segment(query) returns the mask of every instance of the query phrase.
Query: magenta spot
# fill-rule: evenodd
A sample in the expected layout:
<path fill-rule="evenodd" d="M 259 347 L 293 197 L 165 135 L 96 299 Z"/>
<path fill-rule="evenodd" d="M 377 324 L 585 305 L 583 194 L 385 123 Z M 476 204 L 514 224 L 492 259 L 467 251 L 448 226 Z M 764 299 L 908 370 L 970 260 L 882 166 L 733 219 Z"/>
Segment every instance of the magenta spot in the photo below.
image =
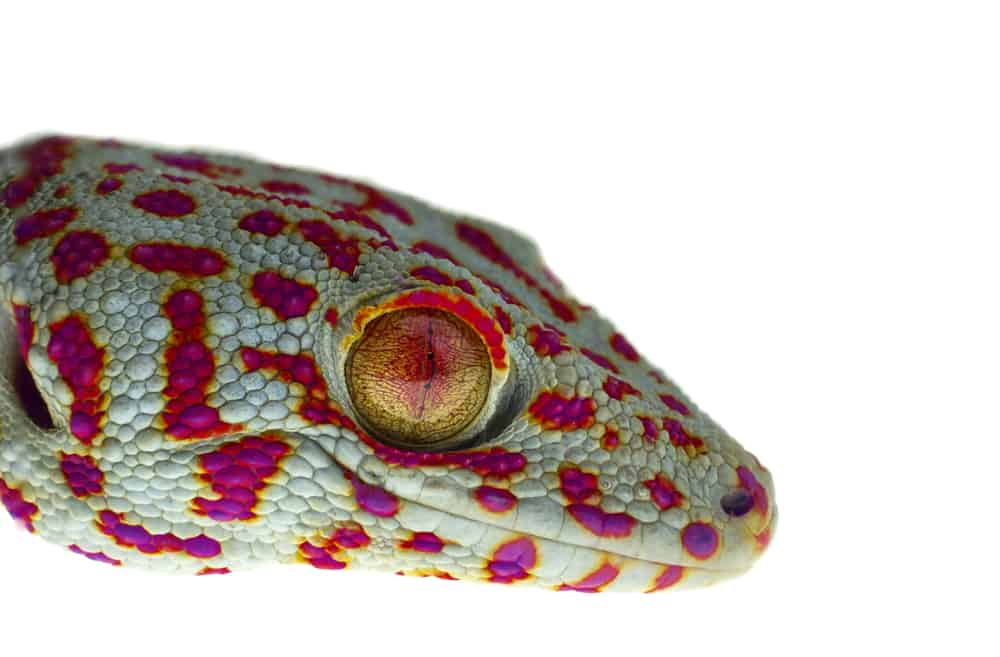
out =
<path fill-rule="evenodd" d="M 766 488 L 761 485 L 753 473 L 746 466 L 739 466 L 737 469 L 737 474 L 743 488 L 751 494 L 753 501 L 753 508 L 759 513 L 763 515 L 767 514 L 769 506 L 769 500 Z"/>
<path fill-rule="evenodd" d="M 454 264 L 460 266 L 457 260 L 444 248 L 435 244 L 425 241 L 420 241 L 415 243 L 410 247 L 410 251 L 414 253 L 425 253 L 437 258 L 450 261 Z"/>
<path fill-rule="evenodd" d="M 528 341 L 538 356 L 554 356 L 570 348 L 562 343 L 560 334 L 554 330 L 537 325 L 532 325 L 527 332 L 527 337 Z"/>
<path fill-rule="evenodd" d="M 214 539 L 203 534 L 187 539 L 182 539 L 171 533 L 153 534 L 141 526 L 126 523 L 120 514 L 105 510 L 98 513 L 97 527 L 102 533 L 114 539 L 118 545 L 136 549 L 145 554 L 157 554 L 167 552 L 184 552 L 196 558 L 211 558 L 221 553 L 221 545 Z"/>
<path fill-rule="evenodd" d="M 346 563 L 333 558 L 331 554 L 336 552 L 336 549 L 331 551 L 321 546 L 317 546 L 307 541 L 299 545 L 299 553 L 309 564 L 316 568 L 326 570 L 340 570 L 346 567 Z"/>
<path fill-rule="evenodd" d="M 682 531 L 681 538 L 685 550 L 695 559 L 704 560 L 714 555 L 719 545 L 719 537 L 715 528 L 708 524 L 699 522 L 695 522 L 687 524 Z"/>
<path fill-rule="evenodd" d="M 96 562 L 108 564 L 114 566 L 122 566 L 122 561 L 109 557 L 102 552 L 89 552 L 84 550 L 74 543 L 67 548 L 72 552 L 76 553 Z"/>
<path fill-rule="evenodd" d="M 353 272 L 358 262 L 360 251 L 357 240 L 341 238 L 327 222 L 316 220 L 302 221 L 297 224 L 298 229 L 306 240 L 316 245 L 326 255 L 329 266 L 336 268 L 349 274 Z"/>
<path fill-rule="evenodd" d="M 474 491 L 475 498 L 481 507 L 490 512 L 495 513 L 502 513 L 508 511 L 513 508 L 516 503 L 516 499 L 512 493 L 508 490 L 484 485 L 477 487 Z"/>
<path fill-rule="evenodd" d="M 258 494 L 277 471 L 279 461 L 291 451 L 287 444 L 272 436 L 247 436 L 238 441 L 227 443 L 217 450 L 200 456 L 199 461 L 202 472 L 200 479 L 211 486 L 215 499 L 197 497 L 193 500 L 194 512 L 221 522 L 237 520 L 247 521 L 257 517 L 253 510 L 258 501 Z"/>
<path fill-rule="evenodd" d="M 99 422 L 103 412 L 100 408 L 101 392 L 98 385 L 104 363 L 104 350 L 97 347 L 90 336 L 89 329 L 78 316 L 72 315 L 50 326 L 50 339 L 47 349 L 48 356 L 56 365 L 60 375 L 73 393 L 74 400 L 71 406 L 70 429 L 74 436 L 86 444 L 91 444 L 99 430 Z"/>
<path fill-rule="evenodd" d="M 583 502 L 590 498 L 598 495 L 597 482 L 597 478 L 594 474 L 582 472 L 579 468 L 568 468 L 560 471 L 559 475 L 560 481 L 560 489 L 568 501 L 572 503 Z"/>
<path fill-rule="evenodd" d="M 196 576 L 217 575 L 223 575 L 230 574 L 231 570 L 227 567 L 215 568 L 206 566 L 199 570 L 196 574 Z"/>
<path fill-rule="evenodd" d="M 109 194 L 121 188 L 123 184 L 120 178 L 112 177 L 108 177 L 101 180 L 97 185 L 95 190 L 97 194 L 104 195 Z"/>
<path fill-rule="evenodd" d="M 658 436 L 659 431 L 654 421 L 648 417 L 638 417 L 639 420 L 643 428 L 643 435 L 645 439 L 651 442 L 655 441 Z"/>
<path fill-rule="evenodd" d="M 109 162 L 104 165 L 104 170 L 111 174 L 123 174 L 135 170 L 142 170 L 142 168 L 136 164 L 132 163 L 117 163 Z"/>
<path fill-rule="evenodd" d="M 610 344 L 614 350 L 628 361 L 637 362 L 640 358 L 639 354 L 623 335 L 619 333 L 614 333 L 610 339 Z"/>
<path fill-rule="evenodd" d="M 159 216 L 171 218 L 183 217 L 194 212 L 196 205 L 195 200 L 190 196 L 177 190 L 159 190 L 138 195 L 131 203 L 136 207 Z"/>
<path fill-rule="evenodd" d="M 408 549 L 420 552 L 429 553 L 437 553 L 441 552 L 444 546 L 444 542 L 432 532 L 415 532 L 410 539 L 403 542 L 399 545 L 404 549 Z"/>
<path fill-rule="evenodd" d="M 278 180 L 265 180 L 260 183 L 260 187 L 274 193 L 281 194 L 303 195 L 310 193 L 309 188 L 297 182 Z"/>
<path fill-rule="evenodd" d="M 363 548 L 370 544 L 370 538 L 362 526 L 344 526 L 336 529 L 330 539 L 330 543 L 339 548 L 347 550 Z"/>
<path fill-rule="evenodd" d="M 674 446 L 682 448 L 691 456 L 705 451 L 704 446 L 704 441 L 700 438 L 689 434 L 681 422 L 673 418 L 665 418 L 663 421 L 663 427 L 668 433 L 671 442 Z"/>
<path fill-rule="evenodd" d="M 34 338 L 34 326 L 31 316 L 31 312 L 28 306 L 17 304 L 12 304 L 15 321 L 15 332 L 17 341 L 22 358 L 27 362 L 28 352 Z"/>
<path fill-rule="evenodd" d="M 182 276 L 201 277 L 216 275 L 224 270 L 226 263 L 221 255 L 210 249 L 163 242 L 138 243 L 129 250 L 129 257 L 132 262 L 152 272 L 159 273 L 170 271 Z"/>
<path fill-rule="evenodd" d="M 258 272 L 253 278 L 252 285 L 252 292 L 256 299 L 264 306 L 273 310 L 278 317 L 282 319 L 304 316 L 318 296 L 317 291 L 313 287 L 282 276 L 275 271 Z"/>
<path fill-rule="evenodd" d="M 563 584 L 557 590 L 564 591 L 569 590 L 586 593 L 596 593 L 616 579 L 620 572 L 619 568 L 609 563 L 605 563 L 582 579 L 572 584 Z"/>
<path fill-rule="evenodd" d="M 617 400 L 621 400 L 626 395 L 639 395 L 639 391 L 625 381 L 609 375 L 605 381 L 603 389 L 608 396 Z"/>
<path fill-rule="evenodd" d="M 636 519 L 624 513 L 608 513 L 599 507 L 588 504 L 577 503 L 568 505 L 567 509 L 571 516 L 582 526 L 593 534 L 603 537 L 622 538 L 630 535 L 636 523 Z"/>
<path fill-rule="evenodd" d="M 685 416 L 690 415 L 690 410 L 686 405 L 674 396 L 667 394 L 659 394 L 659 397 L 666 406 L 672 410 Z"/>
<path fill-rule="evenodd" d="M 279 215 L 269 210 L 261 210 L 244 216 L 240 221 L 239 225 L 242 229 L 252 233 L 257 233 L 272 237 L 280 233 L 286 224 L 286 221 Z"/>
<path fill-rule="evenodd" d="M 593 425 L 595 420 L 596 404 L 593 399 L 576 397 L 566 398 L 555 393 L 546 391 L 540 394 L 529 408 L 529 413 L 547 429 L 559 429 L 565 431 L 588 428 Z"/>
<path fill-rule="evenodd" d="M 656 577 L 651 588 L 646 592 L 653 592 L 663 590 L 672 587 L 681 580 L 684 574 L 684 567 L 676 565 L 666 565 L 660 573 Z"/>
<path fill-rule="evenodd" d="M 654 478 L 643 482 L 645 486 L 649 491 L 652 500 L 659 509 L 663 510 L 682 505 L 684 501 L 683 495 L 677 490 L 672 482 L 661 474 L 657 474 Z"/>
<path fill-rule="evenodd" d="M 97 466 L 94 458 L 88 455 L 84 456 L 62 453 L 60 465 L 66 482 L 74 496 L 78 498 L 84 498 L 102 493 L 104 474 Z"/>
<path fill-rule="evenodd" d="M 399 505 L 398 499 L 390 493 L 378 487 L 367 484 L 355 478 L 353 482 L 355 491 L 355 498 L 362 509 L 378 517 L 389 517 L 398 513 Z"/>
<path fill-rule="evenodd" d="M 620 444 L 620 437 L 618 432 L 608 427 L 602 437 L 602 447 L 607 450 L 615 450 Z"/>
<path fill-rule="evenodd" d="M 35 532 L 33 521 L 39 512 L 39 508 L 34 504 L 24 499 L 20 490 L 16 488 L 8 487 L 4 481 L 0 478 L 0 501 L 17 524 L 30 532 Z"/>
<path fill-rule="evenodd" d="M 18 157 L 28 165 L 24 173 L 9 181 L 2 191 L 3 202 L 9 210 L 15 208 L 26 202 L 43 181 L 62 172 L 64 161 L 71 156 L 73 140 L 63 137 L 50 137 L 39 140 L 18 151 Z"/>
<path fill-rule="evenodd" d="M 51 259 L 57 280 L 61 283 L 67 283 L 75 279 L 86 277 L 100 266 L 107 258 L 110 252 L 108 244 L 100 234 L 90 231 L 73 231 L 64 235 L 52 252 Z"/>
<path fill-rule="evenodd" d="M 537 552 L 535 544 L 530 538 L 522 537 L 504 543 L 497 548 L 487 566 L 491 573 L 490 582 L 509 583 L 531 577 L 530 571 L 537 563 Z"/>
<path fill-rule="evenodd" d="M 216 178 L 222 175 L 238 175 L 243 172 L 238 168 L 214 163 L 200 155 L 192 153 L 157 153 L 153 156 L 161 162 L 175 168 L 195 172 L 210 178 Z"/>
<path fill-rule="evenodd" d="M 585 348 L 581 348 L 580 352 L 589 359 L 598 365 L 616 374 L 620 373 L 618 369 L 609 359 L 602 355 Z"/>
<path fill-rule="evenodd" d="M 339 316 L 338 312 L 336 308 L 331 307 L 325 312 L 324 317 L 325 321 L 332 327 L 336 326 L 338 322 Z"/>
<path fill-rule="evenodd" d="M 451 278 L 436 268 L 428 266 L 422 266 L 414 269 L 410 271 L 410 275 L 416 278 L 429 281 L 441 285 L 451 285 L 455 282 Z"/>
<path fill-rule="evenodd" d="M 505 334 L 510 335 L 512 330 L 512 322 L 510 317 L 503 309 L 498 306 L 494 306 L 494 314 L 498 322 Z"/>
<path fill-rule="evenodd" d="M 63 229 L 65 225 L 77 218 L 79 211 L 76 207 L 62 207 L 54 209 L 39 211 L 21 218 L 15 223 L 14 230 L 15 241 L 19 246 L 35 239 L 52 235 Z"/>

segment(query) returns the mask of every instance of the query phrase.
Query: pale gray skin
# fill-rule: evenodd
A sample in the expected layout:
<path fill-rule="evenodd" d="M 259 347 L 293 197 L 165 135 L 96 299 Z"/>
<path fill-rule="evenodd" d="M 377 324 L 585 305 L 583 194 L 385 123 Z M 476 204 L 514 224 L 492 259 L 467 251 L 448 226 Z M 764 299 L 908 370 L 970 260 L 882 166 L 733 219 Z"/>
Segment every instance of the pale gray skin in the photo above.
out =
<path fill-rule="evenodd" d="M 308 172 L 220 154 L 177 160 L 161 149 L 81 139 L 25 144 L 0 152 L 5 204 L 0 206 L 0 356 L 0 470 L 6 506 L 41 537 L 104 561 L 176 573 L 235 571 L 273 562 L 309 562 L 324 568 L 357 567 L 521 585 L 613 591 L 647 591 L 709 584 L 748 569 L 765 549 L 776 520 L 772 477 L 764 467 L 644 359 L 630 360 L 609 322 L 575 302 L 548 274 L 533 243 L 502 227 L 446 213 L 411 198 Z M 509 331 L 501 333 L 506 369 L 495 369 L 489 398 L 479 416 L 450 449 L 464 453 L 499 448 L 524 457 L 514 473 L 491 473 L 454 464 L 401 464 L 380 448 L 377 436 L 362 437 L 344 379 L 344 364 L 360 311 L 416 289 L 431 289 L 470 301 L 490 318 L 509 317 Z M 175 332 L 162 304 L 178 289 L 194 290 L 203 300 L 204 342 L 215 360 L 203 402 L 238 430 L 192 441 L 166 434 L 167 349 Z M 267 432 L 289 451 L 257 487 L 252 519 L 217 520 L 203 513 L 196 500 L 218 500 L 201 458 L 234 441 Z M 53 327 L 73 316 L 80 318 L 105 357 L 97 384 L 98 432 L 87 444 L 69 430 L 75 393 L 48 352 Z M 250 369 L 240 354 L 243 347 L 312 358 L 322 376 L 320 388 L 347 421 L 311 420 L 299 412 L 310 391 L 273 368 Z M 227 261 L 223 272 L 203 277 L 151 271 L 129 259 L 130 246 L 153 241 L 211 249 Z M 318 296 L 303 316 L 283 319 L 251 294 L 253 275 L 270 270 L 314 289 Z M 56 427 L 44 431 L 29 418 L 11 383 L 21 362 L 13 307 L 25 307 L 33 329 L 25 359 Z M 52 254 L 68 232 L 95 231 L 109 244 L 107 256 L 71 280 L 59 282 Z M 356 240 L 361 256 L 352 272 L 339 268 L 297 228 L 299 221 L 326 221 L 342 240 Z M 127 525 L 200 548 L 146 551 L 99 520 L 109 510 Z M 98 492 L 73 491 L 60 464 L 67 454 L 88 456 L 104 476 Z M 194 199 L 198 207 L 180 217 L 163 217 L 136 205 L 139 194 L 171 190 Z M 535 402 L 543 395 L 579 400 L 587 418 L 545 422 Z M 459 238 L 456 221 L 485 230 L 514 263 L 500 262 Z M 72 221 L 27 240 L 35 213 L 69 206 L 78 210 Z M 240 219 L 261 209 L 280 214 L 287 225 L 273 236 L 242 229 Z M 453 281 L 467 280 L 473 293 L 410 275 L 419 267 L 433 267 Z M 564 333 L 560 354 L 538 346 L 538 328 L 547 325 Z M 326 212 L 352 208 L 378 224 L 338 220 Z M 755 503 L 737 515 L 723 509 L 726 495 Z M 557 318 L 545 294 L 565 302 L 574 321 Z M 426 241 L 447 250 L 454 262 L 414 247 Z M 581 348 L 605 356 L 617 375 L 582 354 Z M 501 504 L 481 499 L 498 488 Z M 329 308 L 338 310 L 336 322 L 326 321 Z"/>

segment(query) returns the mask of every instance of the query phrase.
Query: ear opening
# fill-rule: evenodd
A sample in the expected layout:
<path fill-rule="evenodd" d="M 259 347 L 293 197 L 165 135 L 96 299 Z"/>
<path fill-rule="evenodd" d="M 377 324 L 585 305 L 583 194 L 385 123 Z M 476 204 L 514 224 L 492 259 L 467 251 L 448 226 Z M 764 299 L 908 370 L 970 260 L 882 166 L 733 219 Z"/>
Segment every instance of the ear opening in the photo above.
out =
<path fill-rule="evenodd" d="M 0 374 L 6 381 L 16 394 L 16 405 L 33 424 L 43 430 L 51 430 L 56 426 L 46 403 L 17 345 L 15 322 L 8 312 L 0 312 Z"/>

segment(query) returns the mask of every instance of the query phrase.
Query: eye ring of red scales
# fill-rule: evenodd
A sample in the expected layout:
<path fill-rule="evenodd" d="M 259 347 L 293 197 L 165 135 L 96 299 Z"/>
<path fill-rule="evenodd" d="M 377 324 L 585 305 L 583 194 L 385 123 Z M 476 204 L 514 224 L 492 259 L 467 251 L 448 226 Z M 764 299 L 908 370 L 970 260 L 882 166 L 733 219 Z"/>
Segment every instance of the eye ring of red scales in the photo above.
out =
<path fill-rule="evenodd" d="M 44 137 L 0 151 L 0 229 L 1 370 L 0 375 L 0 500 L 18 525 L 93 561 L 178 573 L 217 574 L 273 563 L 304 563 L 320 569 L 366 568 L 406 574 L 581 591 L 652 591 L 705 585 L 747 570 L 766 549 L 776 521 L 773 480 L 762 464 L 698 409 L 608 322 L 570 296 L 529 241 L 504 227 L 438 210 L 420 201 L 343 178 L 236 157 L 69 137 Z M 375 396 L 356 409 L 347 375 L 349 357 L 372 318 L 408 309 L 442 314 L 453 329 L 435 335 L 476 334 L 450 343 L 437 337 L 393 343 L 382 389 L 378 376 L 365 378 Z M 411 423 L 414 389 L 390 363 L 418 359 L 409 350 L 429 350 L 440 360 L 423 370 L 435 404 L 453 404 L 461 420 L 439 412 L 441 443 L 408 444 L 427 424 Z M 387 441 L 371 428 L 384 406 L 400 431 Z M 465 395 L 470 380 L 486 392 Z"/>

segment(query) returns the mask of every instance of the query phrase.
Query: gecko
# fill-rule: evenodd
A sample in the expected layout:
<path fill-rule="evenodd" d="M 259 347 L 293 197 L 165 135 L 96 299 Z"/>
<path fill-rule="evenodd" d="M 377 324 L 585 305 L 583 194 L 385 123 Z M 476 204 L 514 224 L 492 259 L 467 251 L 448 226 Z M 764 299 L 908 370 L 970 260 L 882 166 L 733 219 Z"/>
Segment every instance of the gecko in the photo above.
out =
<path fill-rule="evenodd" d="M 510 229 L 349 178 L 219 152 L 168 148 L 73 136 L 45 136 L 0 149 L 0 499 L 18 526 L 93 562 L 181 574 L 224 574 L 275 563 L 308 565 L 323 570 L 360 569 L 579 592 L 650 592 L 705 586 L 748 571 L 768 547 L 778 518 L 771 472 L 696 405 L 596 310 L 578 301 L 546 266 L 535 243 Z"/>

